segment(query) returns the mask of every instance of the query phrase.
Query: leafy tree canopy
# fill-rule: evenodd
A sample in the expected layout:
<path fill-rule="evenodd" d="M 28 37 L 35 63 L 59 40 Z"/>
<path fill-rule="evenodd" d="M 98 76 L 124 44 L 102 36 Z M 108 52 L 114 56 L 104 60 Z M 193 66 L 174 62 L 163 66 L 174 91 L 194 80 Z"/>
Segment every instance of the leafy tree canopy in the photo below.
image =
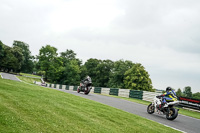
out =
<path fill-rule="evenodd" d="M 142 65 L 137 63 L 138 64 L 133 65 L 133 67 L 126 71 L 124 75 L 125 75 L 124 83 L 126 88 L 137 90 L 153 91 L 152 90 L 152 83 L 148 73 Z"/>
<path fill-rule="evenodd" d="M 134 63 L 130 62 L 132 61 L 125 60 L 127 61 L 121 60 L 114 62 L 114 64 L 112 66 L 110 77 L 109 83 L 108 83 L 110 87 L 117 88 L 126 88 L 124 84 L 124 77 L 125 79 L 124 75 L 126 71 L 133 67 Z"/>

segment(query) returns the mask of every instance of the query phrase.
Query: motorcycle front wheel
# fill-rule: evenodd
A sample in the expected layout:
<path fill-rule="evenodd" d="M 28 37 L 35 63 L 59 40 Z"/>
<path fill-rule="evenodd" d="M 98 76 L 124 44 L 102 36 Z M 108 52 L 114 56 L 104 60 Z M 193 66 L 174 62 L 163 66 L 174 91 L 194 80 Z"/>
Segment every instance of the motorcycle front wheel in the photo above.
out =
<path fill-rule="evenodd" d="M 169 120 L 174 120 L 178 115 L 178 110 L 175 108 L 170 108 L 168 114 L 167 112 L 166 118 Z"/>
<path fill-rule="evenodd" d="M 148 104 L 147 111 L 149 114 L 153 114 L 155 109 L 153 108 L 155 108 L 153 104 L 151 103 L 149 106 Z"/>
<path fill-rule="evenodd" d="M 85 95 L 88 95 L 90 91 L 91 90 L 87 88 L 84 92 Z"/>
<path fill-rule="evenodd" d="M 80 87 L 78 87 L 77 90 L 78 94 L 80 91 Z"/>

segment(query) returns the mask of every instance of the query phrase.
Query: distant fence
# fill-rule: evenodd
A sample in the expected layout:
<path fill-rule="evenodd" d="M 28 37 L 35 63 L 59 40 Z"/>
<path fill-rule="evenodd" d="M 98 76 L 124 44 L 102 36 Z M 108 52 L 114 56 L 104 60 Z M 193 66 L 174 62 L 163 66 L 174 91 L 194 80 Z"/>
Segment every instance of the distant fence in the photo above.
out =
<path fill-rule="evenodd" d="M 179 104 L 179 106 L 189 108 L 200 110 L 200 99 L 189 98 L 185 97 L 181 97 L 177 98 L 182 102 Z"/>
<path fill-rule="evenodd" d="M 133 98 L 142 100 L 146 101 L 153 102 L 154 97 L 162 94 L 161 91 L 154 92 L 142 91 L 138 90 L 122 89 L 112 88 L 96 87 L 92 87 L 92 88 L 91 92 L 96 93 L 108 95 L 121 96 L 119 97 Z M 184 97 L 179 97 L 179 99 L 181 102 L 179 105 L 179 107 L 184 107 L 193 109 L 200 110 L 200 101 L 199 99 L 195 99 Z M 73 86 L 57 84 L 41 84 L 41 82 L 33 82 L 36 84 L 41 85 L 47 87 L 53 88 L 66 90 L 77 91 L 78 86 Z"/>

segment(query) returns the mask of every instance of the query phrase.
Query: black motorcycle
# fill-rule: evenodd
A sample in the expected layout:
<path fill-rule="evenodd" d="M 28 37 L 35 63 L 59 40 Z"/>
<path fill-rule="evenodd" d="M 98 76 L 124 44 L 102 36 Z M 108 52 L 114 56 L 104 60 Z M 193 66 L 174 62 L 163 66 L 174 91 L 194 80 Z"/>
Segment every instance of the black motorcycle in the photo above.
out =
<path fill-rule="evenodd" d="M 81 81 L 80 85 L 77 89 L 77 91 L 78 93 L 83 92 L 84 92 L 85 95 L 89 94 L 89 93 L 92 88 L 92 83 L 91 79 L 86 80 L 88 81 Z"/>

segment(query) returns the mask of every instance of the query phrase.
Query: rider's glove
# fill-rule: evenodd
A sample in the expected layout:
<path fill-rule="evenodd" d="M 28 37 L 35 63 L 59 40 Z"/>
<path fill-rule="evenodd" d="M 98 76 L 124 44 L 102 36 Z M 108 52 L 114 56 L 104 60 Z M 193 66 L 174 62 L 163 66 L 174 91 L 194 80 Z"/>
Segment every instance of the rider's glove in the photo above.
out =
<path fill-rule="evenodd" d="M 164 95 L 155 96 L 158 98 L 164 97 L 166 95 L 162 94 Z"/>

